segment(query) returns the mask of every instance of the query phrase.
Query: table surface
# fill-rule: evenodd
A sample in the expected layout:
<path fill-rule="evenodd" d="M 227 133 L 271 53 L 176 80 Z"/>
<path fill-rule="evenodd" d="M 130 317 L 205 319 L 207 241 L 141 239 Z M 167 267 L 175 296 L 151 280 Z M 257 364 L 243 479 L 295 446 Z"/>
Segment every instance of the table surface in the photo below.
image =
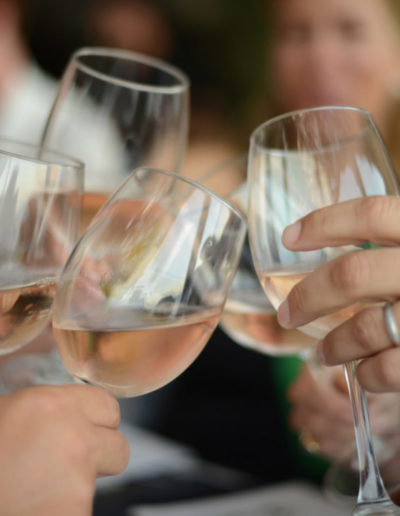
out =
<path fill-rule="evenodd" d="M 264 487 L 259 485 L 255 486 L 247 475 L 203 461 L 189 448 L 133 425 L 122 423 L 121 430 L 131 444 L 131 455 L 128 467 L 123 474 L 116 477 L 109 477 L 98 480 L 94 516 L 265 516 L 343 516 L 352 512 L 351 507 L 336 507 L 327 501 L 319 489 L 307 483 L 293 482 Z"/>

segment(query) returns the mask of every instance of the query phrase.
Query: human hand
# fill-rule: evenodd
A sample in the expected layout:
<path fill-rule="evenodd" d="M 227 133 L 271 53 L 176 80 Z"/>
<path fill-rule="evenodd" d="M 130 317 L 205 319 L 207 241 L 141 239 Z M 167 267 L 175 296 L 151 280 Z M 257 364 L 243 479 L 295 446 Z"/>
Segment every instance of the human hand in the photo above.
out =
<path fill-rule="evenodd" d="M 70 516 L 89 516 L 92 512 L 92 504 L 96 476 L 120 474 L 126 467 L 129 456 L 129 447 L 124 437 L 117 430 L 121 418 L 117 401 L 104 390 L 91 386 L 69 385 L 68 386 L 34 387 L 0 397 L 0 464 L 0 495 L 2 516 L 41 516 L 45 515 Z"/>
<path fill-rule="evenodd" d="M 292 428 L 299 433 L 309 436 L 312 440 L 314 451 L 330 459 L 337 461 L 351 460 L 355 456 L 354 439 L 354 431 L 352 413 L 343 371 L 341 367 L 328 368 L 321 366 L 316 374 L 312 375 L 309 369 L 305 364 L 298 377 L 291 385 L 287 394 L 288 398 L 292 405 L 289 422 Z M 398 393 L 373 394 L 369 393 L 368 402 L 372 432 L 374 436 L 381 438 L 382 450 L 378 454 L 378 459 L 386 460 L 388 453 L 392 451 L 387 449 L 386 443 L 391 448 L 393 432 L 397 432 L 398 424 L 400 420 L 400 399 Z"/>
<path fill-rule="evenodd" d="M 286 328 L 294 328 L 357 302 L 366 303 L 392 301 L 400 296 L 400 247 L 400 197 L 377 196 L 353 200 L 333 205 L 313 212 L 286 229 L 283 235 L 283 241 L 286 247 L 294 251 L 308 251 L 330 246 L 358 245 L 368 242 L 381 247 L 377 249 L 361 250 L 346 254 L 319 267 L 294 287 L 278 311 L 278 321 Z M 364 359 L 357 365 L 357 378 L 364 388 L 373 392 L 400 391 L 400 349 L 394 346 L 385 325 L 382 305 L 376 304 L 360 311 L 332 331 L 319 343 L 317 352 L 322 363 L 330 366 L 353 360 Z M 400 302 L 393 304 L 393 312 L 396 319 L 400 321 Z"/>

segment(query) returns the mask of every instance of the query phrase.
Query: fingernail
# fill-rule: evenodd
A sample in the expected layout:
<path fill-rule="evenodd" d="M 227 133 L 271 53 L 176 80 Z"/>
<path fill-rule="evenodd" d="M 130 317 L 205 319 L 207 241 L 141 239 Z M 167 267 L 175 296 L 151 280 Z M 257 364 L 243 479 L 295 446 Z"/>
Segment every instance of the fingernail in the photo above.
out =
<path fill-rule="evenodd" d="M 279 307 L 277 312 L 277 316 L 279 324 L 284 327 L 288 329 L 290 321 L 290 316 L 289 305 L 287 300 L 285 300 Z"/>
<path fill-rule="evenodd" d="M 319 361 L 324 365 L 327 365 L 323 349 L 323 345 L 322 341 L 320 341 L 317 343 L 316 354 L 317 356 Z"/>
<path fill-rule="evenodd" d="M 297 240 L 300 234 L 301 228 L 301 223 L 302 222 L 298 221 L 286 227 L 284 231 L 282 236 L 282 240 L 285 245 L 287 244 L 289 245 L 294 244 Z"/>

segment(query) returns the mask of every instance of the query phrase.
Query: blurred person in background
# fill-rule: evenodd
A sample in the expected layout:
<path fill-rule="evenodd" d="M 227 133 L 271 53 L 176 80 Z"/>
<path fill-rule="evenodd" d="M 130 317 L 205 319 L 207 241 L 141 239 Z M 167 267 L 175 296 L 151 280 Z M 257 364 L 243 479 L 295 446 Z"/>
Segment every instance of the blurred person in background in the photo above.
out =
<path fill-rule="evenodd" d="M 168 61 L 173 52 L 175 42 L 173 29 L 166 10 L 161 2 L 154 0 L 95 0 L 89 3 L 85 16 L 87 23 L 87 38 L 90 44 L 122 49 L 145 54 Z"/>
<path fill-rule="evenodd" d="M 44 125 L 57 90 L 57 82 L 40 68 L 32 57 L 27 39 L 27 26 L 31 5 L 28 0 L 0 0 L 0 136 L 35 143 L 39 142 Z"/>
<path fill-rule="evenodd" d="M 400 148 L 397 142 L 400 118 L 400 4 L 395 0 L 331 0 L 327 3 L 316 0 L 272 0 L 267 4 L 268 36 L 268 65 L 269 103 L 268 116 L 292 110 L 324 105 L 350 105 L 363 108 L 371 112 L 382 134 L 390 153 L 396 169 L 400 172 Z M 288 416 L 294 430 L 307 436 L 306 446 L 333 460 L 342 459 L 354 450 L 354 437 L 351 414 L 346 387 L 341 375 L 335 377 L 327 373 L 335 381 L 322 381 L 320 377 L 317 383 L 306 367 L 301 369 L 298 379 L 291 385 L 288 395 L 293 405 Z M 400 419 L 398 394 L 370 395 L 370 409 L 372 429 L 375 434 L 384 437 L 396 433 Z M 282 393 L 286 390 L 291 376 L 287 376 L 287 385 L 282 384 Z M 284 367 L 285 359 L 277 366 Z M 296 447 L 296 437 L 291 444 Z"/>
<path fill-rule="evenodd" d="M 400 157 L 399 147 L 396 143 L 400 116 L 400 5 L 396 0 L 358 1 L 335 0 L 321 4 L 318 0 L 271 0 L 267 5 L 268 32 L 267 73 L 269 88 L 269 115 L 273 116 L 282 112 L 324 105 L 349 105 L 364 108 L 372 114 L 384 138 L 394 162 L 398 164 Z"/>

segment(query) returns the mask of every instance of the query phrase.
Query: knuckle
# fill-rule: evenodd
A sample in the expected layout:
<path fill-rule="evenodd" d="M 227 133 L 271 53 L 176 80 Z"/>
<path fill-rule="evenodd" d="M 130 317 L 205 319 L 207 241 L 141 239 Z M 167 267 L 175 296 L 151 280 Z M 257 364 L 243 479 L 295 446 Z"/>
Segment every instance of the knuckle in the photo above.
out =
<path fill-rule="evenodd" d="M 396 390 L 400 385 L 398 366 L 397 362 L 389 359 L 389 355 L 385 353 L 381 353 L 375 357 L 376 361 L 375 373 L 377 377 L 378 383 L 382 388 L 383 391 L 388 390 Z"/>
<path fill-rule="evenodd" d="M 323 209 L 319 209 L 321 210 L 316 210 L 310 214 L 310 225 L 313 231 L 317 231 L 320 235 L 327 235 L 330 231 L 330 227 L 332 223 L 332 219 L 330 215 L 328 215 L 327 211 Z"/>
<path fill-rule="evenodd" d="M 355 342 L 359 345 L 362 356 L 368 356 L 375 350 L 378 336 L 379 343 L 379 335 L 376 335 L 376 329 L 379 324 L 376 314 L 376 310 L 372 309 L 367 309 L 361 311 L 354 316 L 352 322 L 352 336 Z"/>
<path fill-rule="evenodd" d="M 388 351 L 379 353 L 371 358 L 362 361 L 357 367 L 357 377 L 361 385 L 366 389 L 373 392 L 387 392 L 400 390 L 400 380 L 398 372 L 399 366 L 397 360 L 394 360 L 391 354 Z"/>
<path fill-rule="evenodd" d="M 113 428 L 117 428 L 121 421 L 121 413 L 120 406 L 117 400 L 108 392 L 104 389 L 96 386 L 88 385 L 84 385 L 82 386 L 78 386 L 85 395 L 90 394 L 93 400 L 94 406 L 100 406 L 104 409 L 105 407 L 107 414 L 107 425 Z"/>
<path fill-rule="evenodd" d="M 68 434 L 68 441 L 65 447 L 72 463 L 77 464 L 85 464 L 88 468 L 91 463 L 92 464 L 94 455 L 96 451 L 94 440 L 89 433 L 84 431 L 81 427 L 76 426 L 74 427 L 69 427 Z"/>
<path fill-rule="evenodd" d="M 337 349 L 335 337 L 335 332 L 329 332 L 325 337 L 322 342 L 322 350 L 324 358 L 324 363 L 331 366 L 340 363 L 340 359 L 337 355 Z"/>
<path fill-rule="evenodd" d="M 359 211 L 357 215 L 360 217 L 359 220 L 363 220 L 368 232 L 373 235 L 379 223 L 379 220 L 391 216 L 392 212 L 395 207 L 392 199 L 388 196 L 373 196 L 369 197 L 366 197 L 361 200 L 359 206 Z"/>
<path fill-rule="evenodd" d="M 332 285 L 336 288 L 342 291 L 346 294 L 349 293 L 353 295 L 357 292 L 359 288 L 371 279 L 371 271 L 368 260 L 365 259 L 366 253 L 360 252 L 354 252 L 348 254 L 337 260 L 330 273 Z"/>
<path fill-rule="evenodd" d="M 118 427 L 121 421 L 121 413 L 120 406 L 118 402 L 112 395 L 105 391 L 104 392 L 106 395 L 110 422 L 110 426 L 114 428 Z"/>
<path fill-rule="evenodd" d="M 35 394 L 35 409 L 40 411 L 43 415 L 52 415 L 56 413 L 63 413 L 65 410 L 67 404 L 67 400 L 61 391 L 55 389 L 49 388 L 38 388 Z"/>
<path fill-rule="evenodd" d="M 302 282 L 293 287 L 289 294 L 288 299 L 291 308 L 289 309 L 292 311 L 306 311 L 309 304 L 307 292 Z"/>

